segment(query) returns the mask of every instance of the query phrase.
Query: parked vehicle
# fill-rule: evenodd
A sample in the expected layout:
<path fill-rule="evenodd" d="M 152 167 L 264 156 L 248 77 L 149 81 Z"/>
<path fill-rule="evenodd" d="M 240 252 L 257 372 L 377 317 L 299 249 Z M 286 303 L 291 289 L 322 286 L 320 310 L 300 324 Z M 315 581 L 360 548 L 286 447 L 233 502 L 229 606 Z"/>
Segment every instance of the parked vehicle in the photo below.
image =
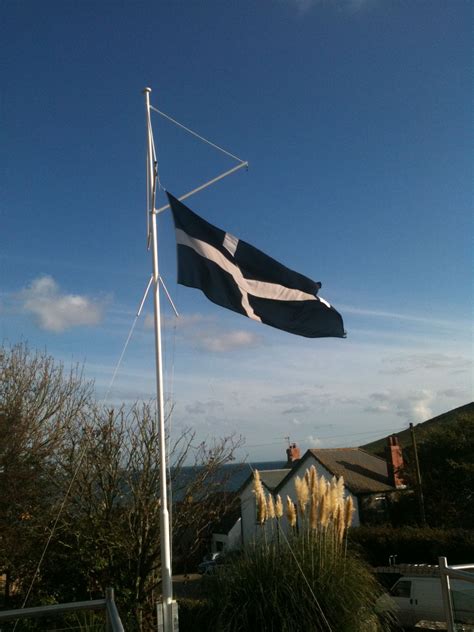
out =
<path fill-rule="evenodd" d="M 403 576 L 393 585 L 389 593 L 384 595 L 377 601 L 378 610 L 392 609 L 400 624 L 406 626 L 414 626 L 421 621 L 446 621 L 443 605 L 441 583 L 440 577 Z M 474 584 L 458 580 L 451 580 L 451 593 L 456 621 L 463 623 L 474 623 Z"/>
<path fill-rule="evenodd" d="M 198 565 L 198 572 L 201 574 L 209 574 L 214 572 L 216 566 L 220 563 L 221 559 L 221 555 L 218 551 L 217 553 L 213 553 L 208 555 L 204 557 L 203 561 Z"/>

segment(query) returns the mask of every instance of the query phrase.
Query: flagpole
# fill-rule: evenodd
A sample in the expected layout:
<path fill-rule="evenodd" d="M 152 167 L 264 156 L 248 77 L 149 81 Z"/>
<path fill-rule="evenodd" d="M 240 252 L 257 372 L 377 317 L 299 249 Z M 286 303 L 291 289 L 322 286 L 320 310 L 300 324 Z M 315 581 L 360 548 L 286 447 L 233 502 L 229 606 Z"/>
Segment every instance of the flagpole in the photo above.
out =
<path fill-rule="evenodd" d="M 151 237 L 153 269 L 153 280 L 155 345 L 157 409 L 159 430 L 160 464 L 160 495 L 161 499 L 160 514 L 161 577 L 162 581 L 162 590 L 163 632 L 173 632 L 172 607 L 172 600 L 173 596 L 172 587 L 171 550 L 170 530 L 167 493 L 167 473 L 165 425 L 163 386 L 163 375 L 160 305 L 158 253 L 156 215 L 154 211 L 154 195 L 155 167 L 153 159 L 153 144 L 150 114 L 150 98 L 151 88 L 147 87 L 143 91 L 145 98 L 148 148 L 147 171 L 148 205 L 149 220 L 151 224 Z"/>

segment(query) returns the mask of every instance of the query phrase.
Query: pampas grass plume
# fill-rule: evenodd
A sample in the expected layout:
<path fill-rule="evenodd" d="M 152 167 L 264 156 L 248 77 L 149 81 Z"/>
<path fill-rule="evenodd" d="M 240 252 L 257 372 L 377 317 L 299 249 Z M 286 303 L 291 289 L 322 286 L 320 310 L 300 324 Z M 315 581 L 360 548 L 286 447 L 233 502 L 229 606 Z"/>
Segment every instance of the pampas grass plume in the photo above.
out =
<path fill-rule="evenodd" d="M 295 477 L 295 481 L 296 495 L 301 514 L 304 515 L 309 498 L 309 490 L 306 478 Z"/>
<path fill-rule="evenodd" d="M 276 514 L 275 513 L 275 506 L 274 502 L 273 497 L 270 493 L 267 498 L 267 505 L 266 510 L 267 518 L 270 519 L 274 519 Z"/>
<path fill-rule="evenodd" d="M 308 485 L 311 496 L 312 495 L 317 491 L 318 479 L 316 468 L 313 464 L 309 470 L 309 481 Z"/>
<path fill-rule="evenodd" d="M 295 527 L 296 525 L 297 517 L 295 505 L 289 496 L 287 496 L 287 506 L 286 513 L 289 523 L 291 527 Z"/>
<path fill-rule="evenodd" d="M 276 518 L 280 519 L 283 515 L 283 505 L 282 500 L 280 495 L 277 495 L 277 496 L 275 504 L 275 512 Z"/>
<path fill-rule="evenodd" d="M 348 496 L 346 499 L 344 509 L 344 521 L 345 529 L 349 529 L 352 523 L 352 517 L 354 510 L 354 505 L 353 501 L 352 496 Z"/>
<path fill-rule="evenodd" d="M 267 505 L 264 492 L 263 491 L 257 495 L 257 518 L 258 522 L 262 525 L 265 521 L 267 517 Z"/>
<path fill-rule="evenodd" d="M 336 529 L 339 542 L 343 541 L 345 529 L 344 511 L 341 505 L 337 506 L 336 519 Z"/>
<path fill-rule="evenodd" d="M 328 525 L 330 516 L 330 492 L 323 494 L 319 506 L 319 522 L 325 529 Z"/>
<path fill-rule="evenodd" d="M 318 498 L 317 493 L 314 489 L 311 495 L 310 516 L 310 526 L 313 531 L 317 528 L 318 508 Z"/>

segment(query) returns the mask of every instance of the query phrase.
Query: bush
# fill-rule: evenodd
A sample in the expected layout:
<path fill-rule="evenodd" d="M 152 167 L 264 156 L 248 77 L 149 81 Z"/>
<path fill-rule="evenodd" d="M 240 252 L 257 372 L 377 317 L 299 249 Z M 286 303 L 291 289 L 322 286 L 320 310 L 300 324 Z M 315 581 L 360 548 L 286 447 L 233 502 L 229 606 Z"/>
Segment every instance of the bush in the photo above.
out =
<path fill-rule="evenodd" d="M 390 621 L 378 618 L 374 613 L 375 601 L 381 592 L 381 588 L 366 565 L 353 554 L 333 556 L 329 540 L 324 546 L 309 547 L 302 537 L 293 537 L 286 543 L 260 544 L 249 550 L 230 566 L 223 566 L 216 575 L 208 578 L 208 588 L 213 617 L 209 622 L 209 628 L 218 632 L 276 631 L 281 632 L 326 632 L 330 629 L 340 632 L 379 632 L 390 629 Z"/>
<path fill-rule="evenodd" d="M 209 630 L 217 632 L 325 632 L 332 630 L 339 632 L 383 632 L 391 628 L 392 620 L 389 613 L 375 615 L 375 603 L 382 589 L 367 566 L 353 553 L 347 551 L 346 533 L 351 522 L 353 508 L 351 499 L 344 500 L 342 479 L 327 484 L 324 478 L 318 479 L 315 468 L 310 468 L 303 479 L 296 477 L 297 506 L 288 496 L 286 513 L 290 530 L 288 537 L 282 529 L 283 504 L 280 497 L 267 496 L 257 472 L 255 478 L 255 492 L 257 511 L 257 519 L 261 526 L 262 537 L 242 554 L 220 567 L 215 575 L 206 578 L 210 608 Z"/>
<path fill-rule="evenodd" d="M 461 529 L 439 529 L 407 527 L 403 528 L 377 527 L 358 527 L 349 532 L 349 547 L 359 553 L 371 566 L 381 566 L 388 565 L 389 556 L 396 555 L 396 563 L 415 563 L 438 564 L 438 556 L 445 556 L 450 564 L 468 563 L 474 559 L 474 531 Z"/>
<path fill-rule="evenodd" d="M 206 600 L 198 599 L 178 599 L 179 611 L 179 624 L 180 632 L 208 632 L 211 628 L 209 627 L 210 621 L 210 608 L 209 604 Z"/>

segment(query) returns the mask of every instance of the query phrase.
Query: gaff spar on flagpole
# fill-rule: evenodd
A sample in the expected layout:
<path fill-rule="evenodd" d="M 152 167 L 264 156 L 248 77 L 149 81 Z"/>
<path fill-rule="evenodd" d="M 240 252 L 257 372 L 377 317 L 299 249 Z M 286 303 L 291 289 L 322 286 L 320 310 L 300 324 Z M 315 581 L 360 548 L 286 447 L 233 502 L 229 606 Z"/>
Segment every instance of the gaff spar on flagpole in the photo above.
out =
<path fill-rule="evenodd" d="M 178 632 L 177 606 L 173 599 L 171 557 L 170 517 L 167 489 L 167 468 L 161 335 L 160 296 L 160 283 L 165 290 L 167 297 L 171 300 L 159 273 L 157 230 L 157 214 L 171 207 L 175 226 L 178 260 L 178 283 L 201 290 L 214 303 L 257 321 L 287 332 L 310 338 L 333 337 L 344 338 L 346 334 L 341 316 L 328 301 L 317 295 L 322 284 L 288 268 L 248 243 L 209 223 L 182 204 L 185 199 L 245 167 L 249 164 L 150 105 L 151 87 L 144 90 L 146 112 L 147 142 L 147 242 L 152 254 L 155 344 L 157 410 L 160 454 L 160 489 L 161 499 L 160 518 L 162 601 L 158 606 L 158 629 L 164 632 Z M 177 198 L 165 191 L 160 182 L 151 119 L 151 110 L 156 112 L 201 140 L 237 161 L 237 165 Z M 168 204 L 155 209 L 157 186 L 168 194 Z"/>

